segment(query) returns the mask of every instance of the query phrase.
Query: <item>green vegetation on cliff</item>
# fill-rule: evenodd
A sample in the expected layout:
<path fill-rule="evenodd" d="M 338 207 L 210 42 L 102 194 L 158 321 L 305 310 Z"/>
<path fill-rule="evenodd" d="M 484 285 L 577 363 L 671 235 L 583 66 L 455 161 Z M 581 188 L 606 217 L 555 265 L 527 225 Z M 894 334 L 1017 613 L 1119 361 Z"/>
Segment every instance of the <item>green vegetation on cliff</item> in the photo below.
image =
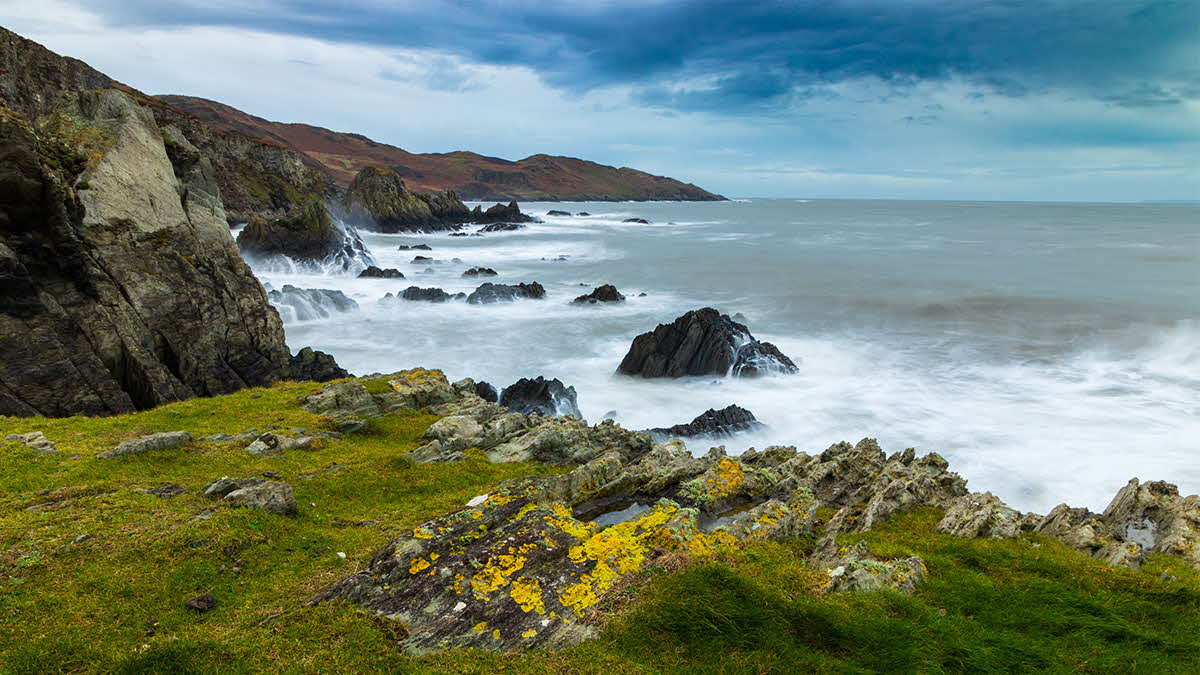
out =
<path fill-rule="evenodd" d="M 933 532 L 941 512 L 923 508 L 894 517 L 868 533 L 842 536 L 845 546 L 863 540 L 881 558 L 922 556 L 930 574 L 911 596 L 889 591 L 822 594 L 825 575 L 802 562 L 814 544 L 810 539 L 749 543 L 698 557 L 670 554 L 614 589 L 595 608 L 593 619 L 606 625 L 599 638 L 568 650 L 501 654 L 469 650 L 414 656 L 395 647 L 406 627 L 339 602 L 307 606 L 313 595 L 364 567 L 372 554 L 394 537 L 494 489 L 501 480 L 564 470 L 535 464 L 491 464 L 474 450 L 457 463 L 414 464 L 407 456 L 436 416 L 407 410 L 375 419 L 365 429 L 273 456 L 252 455 L 241 442 L 201 440 L 183 447 L 109 459 L 95 457 L 123 440 L 161 431 L 187 431 L 197 437 L 267 428 L 328 430 L 334 422 L 299 408 L 298 400 L 320 387 L 310 383 L 285 383 L 219 397 L 181 402 L 134 414 L 99 418 L 0 418 L 0 436 L 38 431 L 57 444 L 57 454 L 42 454 L 20 443 L 0 440 L 0 672 L 468 671 L 565 672 L 1024 671 L 1028 670 L 1190 672 L 1200 669 L 1200 575 L 1175 560 L 1155 555 L 1140 571 L 1108 567 L 1047 538 L 1030 534 L 1004 541 L 965 539 Z M 264 475 L 293 486 L 300 514 L 285 517 L 231 506 L 202 496 L 204 485 L 221 478 Z M 185 600 L 207 593 L 217 598 L 216 608 L 202 614 L 184 607 Z"/>

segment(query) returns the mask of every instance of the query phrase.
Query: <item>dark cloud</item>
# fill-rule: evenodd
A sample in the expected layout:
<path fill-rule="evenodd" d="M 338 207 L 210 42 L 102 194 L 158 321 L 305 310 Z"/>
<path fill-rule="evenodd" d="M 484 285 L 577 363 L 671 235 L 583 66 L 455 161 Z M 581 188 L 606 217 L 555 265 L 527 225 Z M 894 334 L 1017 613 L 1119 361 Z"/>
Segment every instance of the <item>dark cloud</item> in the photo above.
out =
<path fill-rule="evenodd" d="M 798 0 L 695 0 L 682 2 L 598 0 L 573 2 L 430 0 L 390 4 L 373 1 L 265 0 L 255 3 L 141 0 L 80 0 L 80 4 L 100 13 L 111 24 L 127 26 L 232 26 L 353 43 L 442 50 L 472 62 L 530 67 L 556 88 L 579 92 L 617 84 L 632 85 L 639 100 L 663 108 L 738 111 L 790 105 L 815 95 L 827 95 L 838 83 L 873 77 L 900 92 L 921 82 L 961 79 L 982 95 L 1017 97 L 1055 91 L 1129 107 L 1163 106 L 1196 96 L 1200 79 L 1200 0 L 976 0 Z"/>

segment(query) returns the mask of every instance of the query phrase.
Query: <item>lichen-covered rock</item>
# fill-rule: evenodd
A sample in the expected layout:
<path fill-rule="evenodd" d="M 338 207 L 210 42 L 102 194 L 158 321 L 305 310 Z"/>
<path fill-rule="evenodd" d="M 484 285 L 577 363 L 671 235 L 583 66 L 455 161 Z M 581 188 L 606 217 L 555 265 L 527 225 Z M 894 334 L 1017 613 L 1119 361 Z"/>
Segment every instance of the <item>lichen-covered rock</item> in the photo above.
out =
<path fill-rule="evenodd" d="M 41 454 L 55 454 L 58 452 L 56 444 L 45 437 L 43 432 L 31 432 L 24 434 L 10 434 L 5 437 L 5 440 L 21 443 Z"/>
<path fill-rule="evenodd" d="M 179 447 L 190 443 L 194 440 L 190 433 L 182 431 L 176 432 L 162 432 L 124 441 L 112 449 L 98 454 L 97 458 L 111 458 Z"/>
<path fill-rule="evenodd" d="M 535 426 L 487 450 L 489 460 L 498 463 L 536 461 L 555 464 L 580 464 L 591 460 L 610 450 L 615 450 L 624 457 L 639 456 L 651 448 L 651 441 L 647 435 L 625 430 L 608 420 L 590 428 L 585 421 L 569 416 L 554 418 L 536 418 Z M 513 422 L 528 426 L 528 417 L 521 421 L 507 417 L 500 420 L 500 424 L 492 425 L 490 430 L 497 436 L 503 437 L 507 433 L 499 429 L 500 425 Z"/>
<path fill-rule="evenodd" d="M 376 399 L 361 383 L 356 381 L 334 383 L 326 386 L 316 393 L 305 397 L 301 405 L 306 410 L 316 414 L 329 416 L 336 419 L 350 417 L 376 417 L 382 415 L 383 411 Z"/>
<path fill-rule="evenodd" d="M 960 537 L 1005 539 L 1017 537 L 1021 532 L 1022 520 L 1021 514 L 1008 506 L 989 492 L 983 493 L 971 493 L 951 500 L 943 517 L 935 528 L 940 532 Z"/>
<path fill-rule="evenodd" d="M 202 490 L 203 496 L 212 499 L 222 499 L 234 491 L 264 483 L 264 479 L 258 478 L 237 478 L 223 477 L 204 486 Z"/>
<path fill-rule="evenodd" d="M 661 324 L 653 331 L 637 336 L 617 370 L 620 374 L 641 376 L 645 378 L 711 375 L 749 377 L 773 373 L 795 373 L 799 368 L 772 344 L 756 340 L 745 326 L 709 307 L 685 313 L 670 324 Z"/>
<path fill-rule="evenodd" d="M 912 592 L 928 573 L 927 567 L 922 559 L 916 556 L 907 558 L 882 561 L 871 554 L 864 543 L 860 542 L 854 546 L 837 548 L 835 544 L 829 545 L 836 548 L 830 553 L 825 553 L 823 558 L 818 558 L 818 564 L 826 570 L 829 580 L 824 590 L 830 592 L 893 590 L 903 592 Z"/>
<path fill-rule="evenodd" d="M 280 454 L 294 450 L 310 450 L 317 447 L 317 439 L 311 436 L 302 436 L 295 438 L 270 432 L 262 434 L 245 448 L 249 453 L 261 456 L 268 456 Z"/>
<path fill-rule="evenodd" d="M 292 488 L 286 483 L 278 481 L 267 481 L 242 487 L 232 491 L 225 495 L 224 500 L 238 506 L 260 510 L 269 513 L 281 515 L 295 515 L 298 511 Z"/>
<path fill-rule="evenodd" d="M 456 415 L 442 418 L 429 427 L 422 438 L 439 441 L 444 449 L 461 450 L 471 447 L 476 447 L 483 442 L 483 426 L 469 415 Z"/>

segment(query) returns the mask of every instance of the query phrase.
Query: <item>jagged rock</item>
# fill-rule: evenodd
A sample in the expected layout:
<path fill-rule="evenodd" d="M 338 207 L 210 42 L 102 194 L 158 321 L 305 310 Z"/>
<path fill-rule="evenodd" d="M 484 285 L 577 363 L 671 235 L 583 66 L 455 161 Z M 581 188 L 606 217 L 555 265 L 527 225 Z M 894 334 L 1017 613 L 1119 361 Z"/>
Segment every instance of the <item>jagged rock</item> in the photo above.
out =
<path fill-rule="evenodd" d="M 640 218 L 629 218 L 622 221 L 622 222 L 626 223 L 649 224 L 648 220 Z"/>
<path fill-rule="evenodd" d="M 350 373 L 339 367 L 331 355 L 306 347 L 290 358 L 290 374 L 289 379 L 300 381 L 325 382 L 331 380 L 350 377 Z"/>
<path fill-rule="evenodd" d="M 263 289 L 237 253 L 230 236 L 211 167 L 205 160 L 166 151 L 163 133 L 151 113 L 120 91 L 83 91 L 54 101 L 64 107 L 50 114 L 79 137 L 69 144 L 38 140 L 27 121 L 0 105 L 0 223 L 0 276 L 4 279 L 0 302 L 0 414 L 57 416 L 126 413 L 196 396 L 222 394 L 286 377 L 290 357 L 277 314 L 270 309 Z"/>
<path fill-rule="evenodd" d="M 444 444 L 440 441 L 434 440 L 410 452 L 407 456 L 416 463 L 423 464 L 459 461 L 466 458 L 461 449 L 455 449 Z"/>
<path fill-rule="evenodd" d="M 326 289 L 305 289 L 285 284 L 281 290 L 270 290 L 267 295 L 272 305 L 279 311 L 286 322 L 317 320 L 330 318 L 335 314 L 356 311 L 359 307 L 357 302 L 345 296 L 342 291 Z"/>
<path fill-rule="evenodd" d="M 545 416 L 573 415 L 577 417 L 582 417 L 577 404 L 577 395 L 574 387 L 567 387 L 559 379 L 546 380 L 542 375 L 534 379 L 523 378 L 503 390 L 499 399 L 499 405 L 508 408 L 512 411 L 528 414 L 536 413 Z"/>
<path fill-rule="evenodd" d="M 397 279 L 405 279 L 403 273 L 394 268 L 390 268 L 382 269 L 372 265 L 359 273 L 358 278 L 374 278 Z"/>
<path fill-rule="evenodd" d="M 266 481 L 237 489 L 227 494 L 223 500 L 238 506 L 260 510 L 270 513 L 281 515 L 295 515 L 298 511 L 292 488 L 286 483 L 278 481 Z"/>
<path fill-rule="evenodd" d="M 573 215 L 569 212 L 560 210 L 549 210 L 546 215 L 551 216 L 569 216 Z"/>
<path fill-rule="evenodd" d="M 456 415 L 442 418 L 428 428 L 422 438 L 434 441 L 440 441 L 443 448 L 453 448 L 453 450 L 460 450 L 479 445 L 482 441 L 483 429 L 482 425 L 470 416 L 462 415 Z"/>
<path fill-rule="evenodd" d="M 462 276 L 468 277 L 479 276 L 496 276 L 499 274 L 493 269 L 485 267 L 475 267 L 465 271 Z"/>
<path fill-rule="evenodd" d="M 495 432 L 504 424 L 510 423 L 515 420 L 501 418 L 485 426 L 485 432 L 493 439 L 506 437 L 510 439 L 487 450 L 486 454 L 490 461 L 497 463 L 536 461 L 553 464 L 578 464 L 590 461 L 610 451 L 616 450 L 623 456 L 632 456 L 643 453 L 652 446 L 648 436 L 625 430 L 609 422 L 603 422 L 591 428 L 584 421 L 575 417 L 560 417 L 538 420 L 536 424 L 527 430 L 521 430 L 515 435 Z"/>
<path fill-rule="evenodd" d="M 475 394 L 487 402 L 498 403 L 498 394 L 493 385 L 483 381 L 481 381 L 475 384 Z"/>
<path fill-rule="evenodd" d="M 238 236 L 237 243 L 245 257 L 262 264 L 270 264 L 274 256 L 285 256 L 294 262 L 313 264 L 322 267 L 334 267 L 346 270 L 374 265 L 374 261 L 361 238 L 352 227 L 343 226 L 334 220 L 322 201 L 315 200 L 299 211 L 271 221 L 258 218 L 251 220 Z"/>
<path fill-rule="evenodd" d="M 521 283 L 515 285 L 495 284 L 489 282 L 481 285 L 467 297 L 467 302 L 471 304 L 488 304 L 496 302 L 512 302 L 518 298 L 541 299 L 545 297 L 545 290 L 539 282 Z"/>
<path fill-rule="evenodd" d="M 429 251 L 433 250 L 429 245 L 425 244 L 419 244 L 417 245 L 402 245 L 398 246 L 397 250 L 407 251 L 408 250 L 420 250 Z"/>
<path fill-rule="evenodd" d="M 31 432 L 24 434 L 10 434 L 5 437 L 6 440 L 21 443 L 41 454 L 56 454 L 58 451 L 55 443 L 45 438 L 43 432 Z"/>
<path fill-rule="evenodd" d="M 956 536 L 972 538 L 981 538 L 986 537 L 998 539 L 1013 538 L 1020 534 L 1022 521 L 1020 513 L 1010 508 L 989 492 L 984 493 L 971 493 L 951 500 L 943 517 L 936 527 L 937 531 Z"/>
<path fill-rule="evenodd" d="M 466 294 L 461 292 L 452 294 L 446 292 L 442 289 L 433 287 L 429 288 L 422 288 L 413 286 L 404 290 L 398 297 L 404 300 L 413 301 L 419 301 L 439 303 L 454 300 L 460 300 L 466 298 Z"/>
<path fill-rule="evenodd" d="M 591 293 L 579 296 L 573 300 L 573 304 L 594 304 L 602 302 L 606 303 L 615 302 L 624 302 L 625 298 L 613 285 L 607 284 L 595 288 Z"/>
<path fill-rule="evenodd" d="M 485 211 L 478 205 L 471 213 L 471 222 L 478 224 L 503 223 L 522 223 L 535 222 L 536 219 L 521 212 L 516 201 L 512 201 L 507 205 L 497 203 Z"/>
<path fill-rule="evenodd" d="M 647 430 L 651 435 L 662 438 L 688 438 L 700 436 L 721 437 L 760 429 L 766 426 L 759 422 L 751 412 L 736 405 L 731 405 L 719 411 L 710 409 L 686 424 L 681 424 L 666 428 L 656 428 Z"/>
<path fill-rule="evenodd" d="M 111 458 L 179 447 L 190 443 L 194 440 L 190 433 L 182 431 L 175 432 L 162 432 L 124 441 L 112 449 L 98 454 L 97 458 Z"/>
<path fill-rule="evenodd" d="M 266 481 L 259 478 L 235 478 L 223 477 L 206 485 L 202 490 L 203 496 L 212 499 L 222 499 L 234 491 L 261 484 Z"/>
<path fill-rule="evenodd" d="M 495 223 L 486 225 L 478 230 L 478 233 L 488 233 L 520 230 L 526 227 L 524 224 L 518 223 L 506 223 Z"/>
<path fill-rule="evenodd" d="M 430 194 L 418 194 L 410 191 L 399 174 L 390 169 L 379 167 L 366 167 L 358 173 L 347 189 L 344 199 L 344 216 L 348 222 L 363 228 L 387 233 L 404 232 L 426 232 L 453 229 L 470 219 L 471 213 L 453 191 Z"/>
<path fill-rule="evenodd" d="M 794 373 L 799 369 L 772 344 L 754 339 L 747 328 L 711 308 L 689 311 L 671 324 L 661 324 L 654 331 L 637 336 L 618 368 L 619 374 L 638 375 L 646 378 L 709 375 L 731 375 L 737 377 L 749 377 L 772 373 Z"/>
<path fill-rule="evenodd" d="M 648 437 L 605 423 L 589 428 L 576 418 L 541 419 L 519 437 L 543 439 L 525 446 L 539 448 L 523 457 L 585 462 L 565 474 L 507 482 L 491 493 L 471 500 L 466 508 L 424 523 L 392 541 L 373 556 L 366 569 L 325 590 L 315 601 L 343 599 L 405 625 L 404 647 L 416 651 L 470 647 L 495 650 L 569 646 L 593 635 L 591 610 L 625 578 L 667 552 L 701 553 L 752 539 L 784 539 L 812 534 L 821 491 L 841 495 L 868 494 L 896 478 L 881 472 L 888 462 L 881 457 L 860 473 L 829 474 L 815 468 L 836 469 L 832 464 L 855 462 L 849 445 L 839 444 L 823 459 L 776 446 L 735 459 L 718 452 L 695 459 L 680 442 L 651 446 Z M 831 569 L 829 590 L 880 589 L 912 590 L 926 572 L 920 559 L 880 561 L 861 545 L 839 550 L 828 536 L 812 563 Z M 871 444 L 860 443 L 862 459 L 870 454 Z"/>

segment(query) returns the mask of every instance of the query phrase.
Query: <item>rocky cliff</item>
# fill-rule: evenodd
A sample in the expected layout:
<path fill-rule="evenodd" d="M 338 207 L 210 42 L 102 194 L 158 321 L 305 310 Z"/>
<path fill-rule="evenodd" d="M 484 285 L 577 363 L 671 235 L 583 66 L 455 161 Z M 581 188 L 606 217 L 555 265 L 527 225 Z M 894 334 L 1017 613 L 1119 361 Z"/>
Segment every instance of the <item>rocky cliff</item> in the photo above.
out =
<path fill-rule="evenodd" d="M 715 201 L 725 198 L 691 184 L 629 168 L 617 168 L 574 158 L 541 154 L 514 161 L 465 152 L 417 154 L 355 134 L 338 132 L 306 124 L 288 124 L 266 120 L 218 102 L 195 97 L 170 95 L 157 98 L 173 107 L 187 112 L 221 130 L 240 133 L 293 150 L 318 163 L 342 185 L 349 185 L 361 169 L 368 167 L 387 167 L 404 178 L 410 189 L 419 192 L 454 191 L 464 199 L 475 200 L 573 201 L 654 200 Z"/>

